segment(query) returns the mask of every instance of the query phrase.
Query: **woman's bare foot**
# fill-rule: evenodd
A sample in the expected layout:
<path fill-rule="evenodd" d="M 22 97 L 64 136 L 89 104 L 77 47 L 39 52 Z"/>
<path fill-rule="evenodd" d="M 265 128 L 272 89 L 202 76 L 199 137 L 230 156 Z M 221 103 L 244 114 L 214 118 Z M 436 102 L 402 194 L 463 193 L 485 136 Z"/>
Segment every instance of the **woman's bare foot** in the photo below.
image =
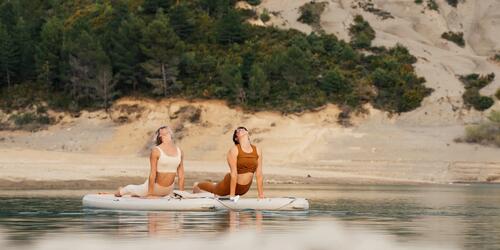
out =
<path fill-rule="evenodd" d="M 121 192 L 122 187 L 119 187 L 118 189 L 114 194 L 115 197 L 121 197 L 122 196 L 120 190 Z"/>
<path fill-rule="evenodd" d="M 193 184 L 193 188 L 192 192 L 195 193 L 200 193 L 201 191 L 201 190 L 198 186 L 198 182 L 196 182 Z"/>

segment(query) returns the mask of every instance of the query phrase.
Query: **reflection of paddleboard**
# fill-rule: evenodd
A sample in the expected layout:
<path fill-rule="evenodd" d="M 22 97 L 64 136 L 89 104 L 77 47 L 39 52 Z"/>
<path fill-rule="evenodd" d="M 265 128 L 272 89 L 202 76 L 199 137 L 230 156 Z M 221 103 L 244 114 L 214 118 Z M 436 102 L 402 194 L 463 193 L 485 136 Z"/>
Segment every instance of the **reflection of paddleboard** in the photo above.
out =
<path fill-rule="evenodd" d="M 88 194 L 83 197 L 83 207 L 107 209 L 124 210 L 155 210 L 159 211 L 178 210 L 207 210 L 228 209 L 241 210 L 245 209 L 256 210 L 309 210 L 309 202 L 303 198 L 294 198 L 290 197 L 282 198 L 266 198 L 262 199 L 250 198 L 241 198 L 236 202 L 230 200 L 225 197 L 214 197 L 213 194 L 207 193 L 193 194 L 182 191 L 174 191 L 174 195 L 153 199 L 149 199 L 126 196 L 120 197 L 116 197 L 111 194 Z"/>

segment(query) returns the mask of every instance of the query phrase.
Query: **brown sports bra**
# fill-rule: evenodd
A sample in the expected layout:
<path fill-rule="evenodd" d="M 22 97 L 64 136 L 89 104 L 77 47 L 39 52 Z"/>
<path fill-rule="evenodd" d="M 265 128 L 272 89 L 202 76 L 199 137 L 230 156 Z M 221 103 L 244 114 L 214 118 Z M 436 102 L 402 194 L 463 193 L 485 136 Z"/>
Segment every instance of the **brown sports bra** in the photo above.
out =
<path fill-rule="evenodd" d="M 258 164 L 258 156 L 256 147 L 252 144 L 251 146 L 253 150 L 251 153 L 247 153 L 243 151 L 240 144 L 237 145 L 238 150 L 237 163 L 237 173 L 240 174 L 246 173 L 250 172 L 253 173 L 256 171 Z"/>

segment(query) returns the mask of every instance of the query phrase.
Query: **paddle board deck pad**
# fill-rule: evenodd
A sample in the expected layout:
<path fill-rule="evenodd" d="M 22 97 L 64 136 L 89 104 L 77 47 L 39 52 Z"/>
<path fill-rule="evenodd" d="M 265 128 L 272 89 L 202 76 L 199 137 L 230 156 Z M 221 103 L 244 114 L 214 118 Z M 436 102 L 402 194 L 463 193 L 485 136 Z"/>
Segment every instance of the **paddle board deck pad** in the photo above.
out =
<path fill-rule="evenodd" d="M 215 210 L 266 210 L 301 211 L 309 209 L 309 203 L 307 199 L 301 198 L 286 197 L 280 198 L 266 198 L 262 199 L 252 198 L 241 198 L 236 202 L 230 200 L 226 197 L 220 197 L 216 198 L 212 194 L 208 195 L 193 194 L 189 195 L 187 192 L 180 196 L 176 194 L 172 196 L 167 196 L 154 199 L 148 199 L 128 196 L 116 197 L 111 194 L 88 194 L 83 197 L 83 206 L 89 208 L 93 208 L 119 210 L 136 210 L 159 211 L 174 211 L 185 210 L 192 211 Z"/>

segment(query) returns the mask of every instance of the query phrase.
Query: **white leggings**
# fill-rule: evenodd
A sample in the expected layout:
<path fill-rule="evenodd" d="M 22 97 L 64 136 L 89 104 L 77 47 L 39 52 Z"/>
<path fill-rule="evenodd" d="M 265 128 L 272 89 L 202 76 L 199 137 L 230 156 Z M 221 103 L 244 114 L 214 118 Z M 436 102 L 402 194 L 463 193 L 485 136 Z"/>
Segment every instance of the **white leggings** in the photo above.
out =
<path fill-rule="evenodd" d="M 143 197 L 148 195 L 148 190 L 149 180 L 146 180 L 145 183 L 138 185 L 128 185 L 120 189 L 120 195 L 125 195 L 138 196 Z M 167 187 L 162 186 L 156 183 L 155 182 L 153 194 L 159 196 L 164 196 L 168 195 L 172 193 L 174 187 L 174 183 L 171 185 Z"/>

